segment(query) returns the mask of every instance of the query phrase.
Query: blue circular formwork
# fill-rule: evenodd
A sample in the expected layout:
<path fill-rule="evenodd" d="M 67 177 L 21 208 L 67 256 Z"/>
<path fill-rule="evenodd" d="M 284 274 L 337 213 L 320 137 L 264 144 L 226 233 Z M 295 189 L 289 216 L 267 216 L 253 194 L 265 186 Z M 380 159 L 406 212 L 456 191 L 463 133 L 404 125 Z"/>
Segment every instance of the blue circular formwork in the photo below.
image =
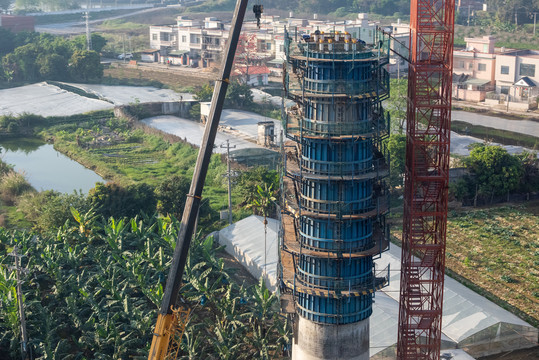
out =
<path fill-rule="evenodd" d="M 290 66 L 287 76 L 287 89 L 299 106 L 293 113 L 293 140 L 298 142 L 300 170 L 293 173 L 296 184 L 299 213 L 297 232 L 302 251 L 295 258 L 295 290 L 298 312 L 303 317 L 314 322 L 328 324 L 348 324 L 366 319 L 372 314 L 372 296 L 376 281 L 372 256 L 378 232 L 373 231 L 380 220 L 376 207 L 379 194 L 376 190 L 379 179 L 379 149 L 375 149 L 385 128 L 380 96 L 385 91 L 382 85 L 381 59 L 375 54 L 378 50 L 355 41 L 345 42 L 342 36 L 331 34 L 320 37 L 321 42 L 305 40 L 292 44 L 287 36 L 287 53 Z M 294 76 L 298 82 L 289 83 Z"/>
<path fill-rule="evenodd" d="M 339 259 L 325 258 L 302 254 L 299 258 L 298 265 L 297 281 L 299 281 L 305 285 L 314 288 L 338 292 L 355 290 L 360 291 L 372 289 L 373 279 L 373 262 L 372 257 L 368 256 L 364 257 L 348 258 L 344 257 Z"/>
<path fill-rule="evenodd" d="M 359 135 L 372 136 L 374 129 L 378 127 L 378 117 L 374 116 L 372 101 L 368 98 L 356 99 L 349 101 L 330 99 L 306 99 L 304 102 L 304 113 L 302 119 L 302 129 L 305 134 L 309 134 L 321 136 L 328 136 Z"/>
<path fill-rule="evenodd" d="M 371 218 L 339 221 L 332 219 L 316 218 L 303 216 L 300 222 L 301 229 L 299 229 L 300 241 L 304 247 L 317 251 L 339 251 L 344 254 L 348 254 L 368 250 L 374 246 L 373 231 L 373 222 Z"/>
<path fill-rule="evenodd" d="M 369 317 L 372 313 L 372 294 L 350 297 L 336 298 L 312 295 L 299 292 L 297 301 L 298 311 L 301 316 L 313 322 L 329 324 L 346 324 L 360 321 Z"/>
<path fill-rule="evenodd" d="M 372 171 L 373 150 L 372 139 L 368 138 L 364 139 L 351 138 L 334 141 L 328 138 L 309 138 L 305 137 L 302 142 L 301 165 L 304 171 L 317 174 L 334 176 L 360 174 L 366 171 Z"/>
<path fill-rule="evenodd" d="M 308 92 L 319 93 L 347 94 L 351 96 L 356 96 L 362 94 L 376 92 L 377 85 L 373 70 L 377 65 L 376 61 L 348 62 L 328 62 L 310 61 L 306 67 L 306 71 L 304 75 L 304 90 Z"/>
<path fill-rule="evenodd" d="M 334 214 L 338 216 L 342 216 L 360 214 L 373 210 L 374 203 L 372 198 L 373 192 L 373 179 L 350 181 L 334 181 L 311 179 L 304 179 L 301 184 L 301 191 L 300 195 L 301 207 L 305 210 L 315 213 Z"/>

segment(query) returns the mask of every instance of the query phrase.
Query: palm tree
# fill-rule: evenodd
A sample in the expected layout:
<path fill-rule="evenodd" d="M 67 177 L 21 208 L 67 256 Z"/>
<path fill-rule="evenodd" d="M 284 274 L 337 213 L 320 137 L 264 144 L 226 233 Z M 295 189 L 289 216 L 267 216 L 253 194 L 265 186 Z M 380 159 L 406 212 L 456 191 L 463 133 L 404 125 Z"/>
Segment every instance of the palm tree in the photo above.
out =
<path fill-rule="evenodd" d="M 273 184 L 268 185 L 267 183 L 264 183 L 264 187 L 258 185 L 256 194 L 251 203 L 246 207 L 255 209 L 255 212 L 260 212 L 264 218 L 264 268 L 263 274 L 267 273 L 266 272 L 267 258 L 267 218 L 270 213 L 272 206 L 276 200 L 276 190 L 273 190 Z"/>

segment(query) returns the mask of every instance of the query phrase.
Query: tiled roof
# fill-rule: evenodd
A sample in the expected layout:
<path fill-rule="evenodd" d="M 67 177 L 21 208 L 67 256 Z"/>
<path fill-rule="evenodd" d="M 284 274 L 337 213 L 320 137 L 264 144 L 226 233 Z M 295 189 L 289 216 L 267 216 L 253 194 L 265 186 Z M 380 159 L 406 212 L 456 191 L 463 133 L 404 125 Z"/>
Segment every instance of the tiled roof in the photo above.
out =
<path fill-rule="evenodd" d="M 243 66 L 239 66 L 235 68 L 235 72 L 238 74 L 244 75 L 248 72 L 249 75 L 256 75 L 269 74 L 270 72 L 269 68 L 268 67 L 264 65 L 265 66 L 248 66 L 250 67 Z"/>

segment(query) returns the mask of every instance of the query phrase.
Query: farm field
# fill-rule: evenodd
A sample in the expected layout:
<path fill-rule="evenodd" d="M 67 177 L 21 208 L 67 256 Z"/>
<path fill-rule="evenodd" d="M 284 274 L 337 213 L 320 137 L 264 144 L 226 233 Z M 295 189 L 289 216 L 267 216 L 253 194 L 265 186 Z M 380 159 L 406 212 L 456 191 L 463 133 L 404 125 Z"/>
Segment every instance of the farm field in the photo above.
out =
<path fill-rule="evenodd" d="M 539 326 L 539 200 L 528 204 L 503 206 L 491 208 L 465 209 L 450 210 L 448 221 L 446 252 L 446 273 L 485 297 L 517 315 L 534 326 Z M 396 223 L 391 233 L 400 241 L 402 234 L 401 225 Z M 395 214 L 394 223 L 403 221 Z"/>

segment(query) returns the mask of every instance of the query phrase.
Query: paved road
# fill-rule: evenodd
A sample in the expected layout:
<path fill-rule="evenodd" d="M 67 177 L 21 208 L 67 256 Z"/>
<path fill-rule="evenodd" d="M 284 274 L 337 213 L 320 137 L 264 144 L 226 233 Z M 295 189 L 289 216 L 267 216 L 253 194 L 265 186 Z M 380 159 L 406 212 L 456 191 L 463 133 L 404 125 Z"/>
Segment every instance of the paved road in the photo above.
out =
<path fill-rule="evenodd" d="M 462 121 L 473 125 L 477 125 L 524 134 L 539 137 L 539 122 L 528 120 L 510 120 L 498 117 L 488 116 L 471 112 L 459 111 L 452 111 L 452 120 Z"/>

